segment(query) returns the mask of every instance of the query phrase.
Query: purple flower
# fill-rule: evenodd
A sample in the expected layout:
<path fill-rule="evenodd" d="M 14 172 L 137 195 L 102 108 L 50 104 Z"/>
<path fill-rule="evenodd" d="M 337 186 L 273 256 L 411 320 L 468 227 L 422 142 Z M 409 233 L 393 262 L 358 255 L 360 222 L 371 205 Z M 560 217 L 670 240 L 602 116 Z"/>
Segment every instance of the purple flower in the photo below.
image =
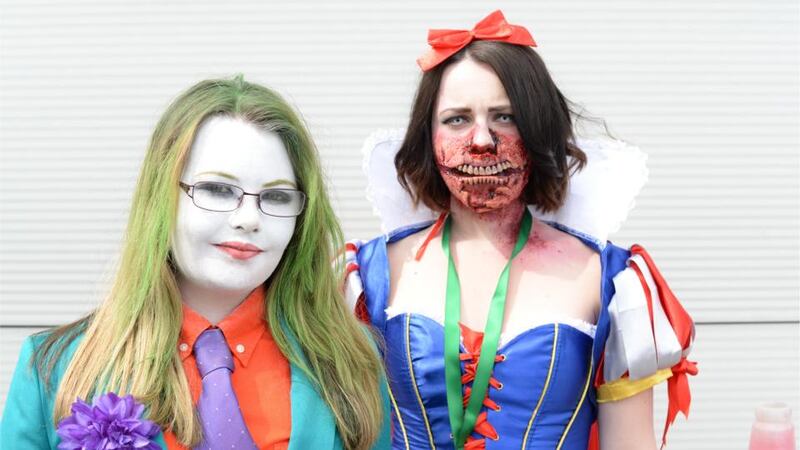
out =
<path fill-rule="evenodd" d="M 130 394 L 121 398 L 111 392 L 96 398 L 91 406 L 78 398 L 71 408 L 72 415 L 61 420 L 56 431 L 62 440 L 57 447 L 61 450 L 127 450 L 132 449 L 161 450 L 161 446 L 150 440 L 160 432 L 157 425 L 151 421 L 140 418 L 144 410 L 144 405 L 137 403 Z"/>

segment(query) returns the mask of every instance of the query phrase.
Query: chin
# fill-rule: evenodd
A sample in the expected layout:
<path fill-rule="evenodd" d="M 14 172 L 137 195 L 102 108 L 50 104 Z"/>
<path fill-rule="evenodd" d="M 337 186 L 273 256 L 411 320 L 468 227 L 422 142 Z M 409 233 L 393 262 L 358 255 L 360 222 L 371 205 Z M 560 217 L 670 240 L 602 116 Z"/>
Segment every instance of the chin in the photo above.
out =
<path fill-rule="evenodd" d="M 216 292 L 249 292 L 255 289 L 266 281 L 256 282 L 249 281 L 243 282 L 232 282 L 228 280 L 207 280 L 203 287 Z"/>
<path fill-rule="evenodd" d="M 268 278 L 265 274 L 267 270 L 252 270 L 256 268 L 231 267 L 227 264 L 207 265 L 210 270 L 205 270 L 195 278 L 197 284 L 208 289 L 224 291 L 237 291 L 250 290 L 254 289 L 265 282 Z"/>
<path fill-rule="evenodd" d="M 451 192 L 454 198 L 465 207 L 470 209 L 475 212 L 480 214 L 501 211 L 507 207 L 517 202 L 519 197 L 512 197 L 505 195 L 499 195 L 491 197 L 477 193 L 459 191 L 461 192 Z"/>

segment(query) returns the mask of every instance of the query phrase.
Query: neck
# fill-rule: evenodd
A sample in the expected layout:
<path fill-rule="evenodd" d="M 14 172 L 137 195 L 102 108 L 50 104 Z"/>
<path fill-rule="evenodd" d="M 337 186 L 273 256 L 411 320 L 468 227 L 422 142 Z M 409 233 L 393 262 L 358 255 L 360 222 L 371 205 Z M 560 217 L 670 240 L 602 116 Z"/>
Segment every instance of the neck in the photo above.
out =
<path fill-rule="evenodd" d="M 513 248 L 516 241 L 521 222 L 526 206 L 523 202 L 519 201 L 509 204 L 503 208 L 480 213 L 464 205 L 456 199 L 451 197 L 450 213 L 453 225 L 452 232 L 454 241 L 475 240 L 492 243 L 502 249 Z"/>
<path fill-rule="evenodd" d="M 238 306 L 244 301 L 253 290 L 251 289 L 238 290 L 218 289 L 201 286 L 179 274 L 177 281 L 182 300 L 185 304 L 201 315 L 213 325 L 216 325 L 226 317 Z"/>

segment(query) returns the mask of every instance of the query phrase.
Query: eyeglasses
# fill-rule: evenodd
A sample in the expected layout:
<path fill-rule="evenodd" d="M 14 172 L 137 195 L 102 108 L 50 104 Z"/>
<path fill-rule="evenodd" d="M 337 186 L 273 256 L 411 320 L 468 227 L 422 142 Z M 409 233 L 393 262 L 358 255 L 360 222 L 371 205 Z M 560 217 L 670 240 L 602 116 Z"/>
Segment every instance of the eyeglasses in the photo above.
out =
<path fill-rule="evenodd" d="M 219 182 L 201 182 L 191 185 L 179 181 L 180 186 L 192 200 L 196 207 L 206 210 L 220 212 L 234 211 L 240 207 L 244 196 L 257 196 L 259 209 L 265 214 L 276 217 L 295 217 L 301 214 L 305 204 L 306 196 L 303 192 L 294 189 L 272 188 L 263 190 L 258 193 L 248 193 L 238 186 Z"/>

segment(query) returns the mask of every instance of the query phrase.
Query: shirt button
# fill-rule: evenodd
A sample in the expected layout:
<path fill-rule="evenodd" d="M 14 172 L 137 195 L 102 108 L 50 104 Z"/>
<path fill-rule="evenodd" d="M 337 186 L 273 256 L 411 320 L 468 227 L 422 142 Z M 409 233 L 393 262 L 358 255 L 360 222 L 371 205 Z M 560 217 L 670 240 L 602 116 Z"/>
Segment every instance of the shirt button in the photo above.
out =
<path fill-rule="evenodd" d="M 242 344 L 238 344 L 236 347 L 236 351 L 239 353 L 244 353 L 245 349 L 245 346 Z"/>
<path fill-rule="evenodd" d="M 189 347 L 187 343 L 182 343 L 179 345 L 179 349 L 181 352 L 185 352 L 189 350 Z"/>

